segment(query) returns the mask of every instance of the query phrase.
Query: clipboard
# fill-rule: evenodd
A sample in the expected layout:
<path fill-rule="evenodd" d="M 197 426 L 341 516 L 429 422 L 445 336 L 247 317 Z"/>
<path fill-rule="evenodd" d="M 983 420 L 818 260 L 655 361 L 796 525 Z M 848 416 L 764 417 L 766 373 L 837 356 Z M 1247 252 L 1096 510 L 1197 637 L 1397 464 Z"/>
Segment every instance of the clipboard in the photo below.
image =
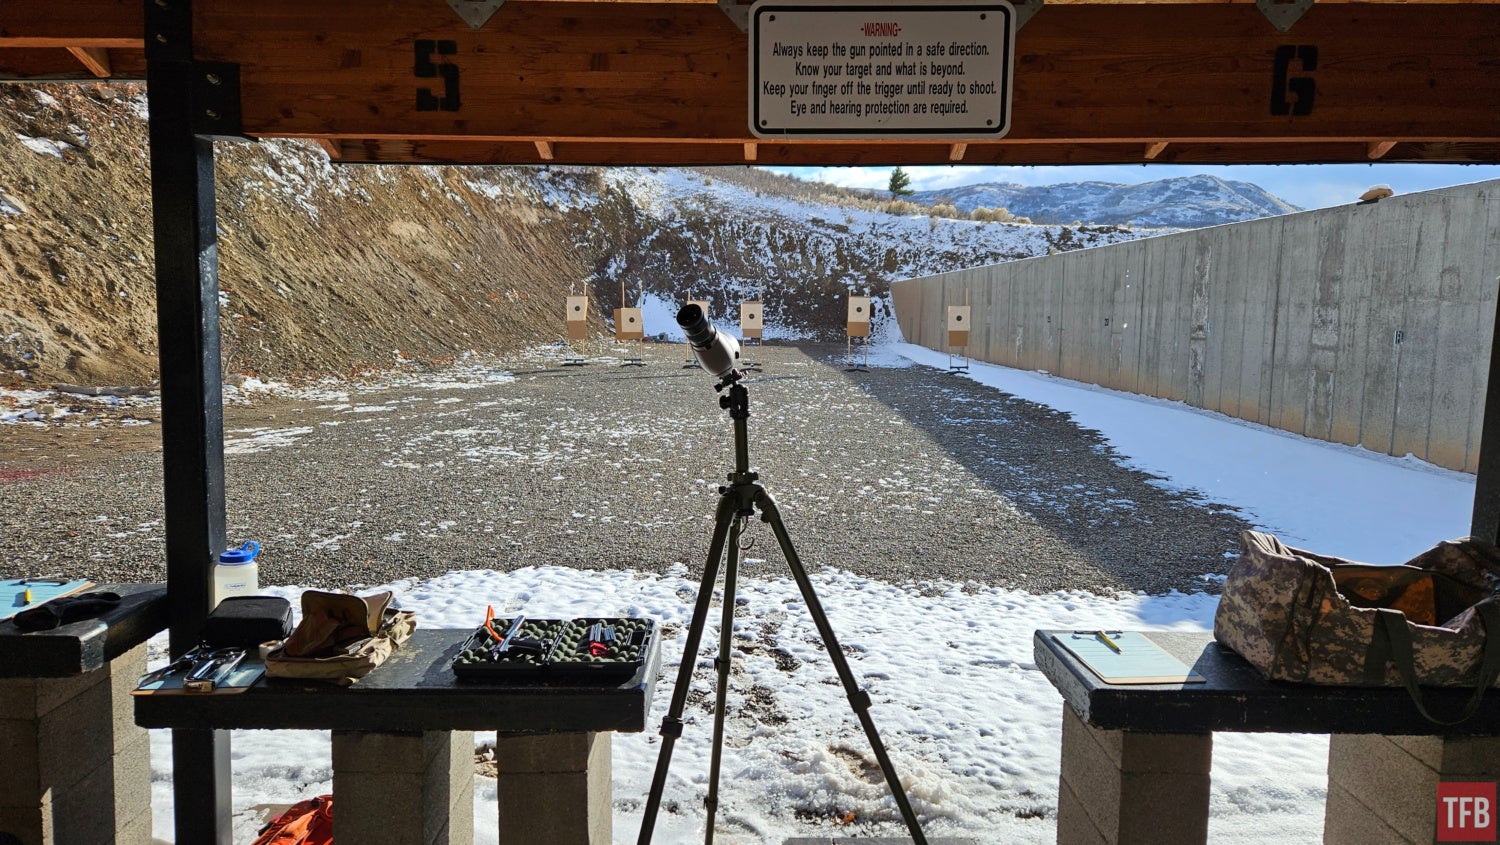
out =
<path fill-rule="evenodd" d="M 1053 639 L 1074 655 L 1105 683 L 1118 685 L 1141 684 L 1176 684 L 1203 683 L 1207 680 L 1157 645 L 1140 631 L 1067 631 L 1053 634 Z"/>
<path fill-rule="evenodd" d="M 264 676 L 265 666 L 263 661 L 248 656 L 226 676 L 217 681 L 213 690 L 205 692 L 198 692 L 184 689 L 183 684 L 188 671 L 175 672 L 160 680 L 139 686 L 130 693 L 134 696 L 153 695 L 180 695 L 199 696 L 228 695 L 242 693 L 257 683 Z"/>
<path fill-rule="evenodd" d="M 93 581 L 80 579 L 76 580 L 49 578 L 0 579 L 0 621 L 7 619 L 22 611 L 38 606 L 48 601 L 80 592 L 95 586 Z M 26 596 L 28 589 L 32 599 L 27 603 Z"/>

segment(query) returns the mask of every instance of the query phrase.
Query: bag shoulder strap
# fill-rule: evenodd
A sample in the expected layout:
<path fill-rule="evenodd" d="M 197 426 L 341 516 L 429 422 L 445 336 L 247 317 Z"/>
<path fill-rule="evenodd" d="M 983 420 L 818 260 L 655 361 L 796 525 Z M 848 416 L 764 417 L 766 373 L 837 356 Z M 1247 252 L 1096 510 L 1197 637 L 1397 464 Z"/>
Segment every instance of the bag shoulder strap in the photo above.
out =
<path fill-rule="evenodd" d="M 1399 611 L 1384 609 L 1378 611 L 1380 623 L 1376 633 L 1383 631 L 1389 645 L 1389 657 L 1396 667 L 1408 692 L 1421 715 L 1435 724 L 1449 726 L 1460 724 L 1473 716 L 1477 711 L 1484 695 L 1500 675 L 1500 608 L 1492 600 L 1475 605 L 1475 610 L 1486 631 L 1484 651 L 1474 691 L 1458 718 L 1450 720 L 1435 718 L 1426 708 L 1424 695 L 1416 677 L 1414 653 L 1411 635 L 1405 615 Z"/>

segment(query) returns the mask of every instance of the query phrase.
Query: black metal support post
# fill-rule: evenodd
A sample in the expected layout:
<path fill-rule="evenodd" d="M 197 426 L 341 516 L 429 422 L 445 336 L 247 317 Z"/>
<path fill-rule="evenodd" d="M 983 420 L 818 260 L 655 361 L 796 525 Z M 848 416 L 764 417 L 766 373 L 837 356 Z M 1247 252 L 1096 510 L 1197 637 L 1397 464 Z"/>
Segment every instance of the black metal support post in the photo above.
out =
<path fill-rule="evenodd" d="M 225 504 L 213 142 L 195 133 L 195 69 L 192 61 L 191 0 L 145 0 L 150 150 L 162 408 L 165 530 L 171 653 L 180 654 L 198 642 L 211 602 L 211 567 L 216 555 L 225 548 Z M 219 845 L 231 845 L 229 735 L 227 731 L 176 730 L 173 736 L 176 841 Z"/>
<path fill-rule="evenodd" d="M 1497 311 L 1490 341 L 1490 353 L 1480 447 L 1476 478 L 1474 506 L 1471 522 L 1471 536 L 1494 544 L 1500 531 L 1500 347 L 1496 346 L 1500 338 L 1500 296 L 1497 296 Z"/>

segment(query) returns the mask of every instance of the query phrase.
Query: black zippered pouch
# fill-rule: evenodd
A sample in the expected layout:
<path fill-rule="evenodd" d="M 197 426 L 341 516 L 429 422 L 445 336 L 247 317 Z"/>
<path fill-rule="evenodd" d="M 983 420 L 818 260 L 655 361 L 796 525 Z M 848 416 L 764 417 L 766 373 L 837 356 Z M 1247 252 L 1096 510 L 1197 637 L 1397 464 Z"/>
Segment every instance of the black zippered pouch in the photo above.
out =
<path fill-rule="evenodd" d="M 293 631 L 291 603 L 286 598 L 266 596 L 234 596 L 222 600 L 207 617 L 203 631 L 203 641 L 216 648 L 237 647 L 252 649 L 265 642 L 284 639 Z"/>

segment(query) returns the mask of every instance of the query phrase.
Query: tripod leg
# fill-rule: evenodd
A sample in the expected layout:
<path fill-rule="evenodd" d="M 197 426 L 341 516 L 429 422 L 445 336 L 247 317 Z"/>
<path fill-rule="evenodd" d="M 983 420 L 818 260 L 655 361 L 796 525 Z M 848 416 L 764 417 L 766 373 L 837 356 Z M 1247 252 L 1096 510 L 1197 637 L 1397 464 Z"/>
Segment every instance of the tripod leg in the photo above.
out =
<path fill-rule="evenodd" d="M 715 662 L 717 671 L 715 708 L 709 784 L 705 804 L 707 812 L 705 835 L 705 845 L 712 845 L 718 799 L 718 787 L 722 755 L 726 703 L 730 666 L 739 542 L 743 520 L 737 517 L 729 531 L 725 571 L 719 655 Z"/>
<path fill-rule="evenodd" d="M 761 512 L 763 520 L 770 524 L 841 682 L 853 710 L 861 724 L 915 845 L 928 845 L 918 821 L 868 710 L 871 703 L 868 693 L 859 688 L 818 598 L 794 548 L 774 501 L 763 488 L 756 493 L 755 504 Z"/>
<path fill-rule="evenodd" d="M 667 715 L 663 719 L 660 730 L 662 742 L 638 838 L 638 845 L 647 845 L 651 842 L 654 826 L 659 809 L 675 741 L 682 733 L 682 715 L 685 705 L 720 562 L 724 553 L 726 539 L 740 506 L 733 495 L 723 495 L 718 505 L 716 523 L 695 606 L 685 641 L 683 654 Z"/>

